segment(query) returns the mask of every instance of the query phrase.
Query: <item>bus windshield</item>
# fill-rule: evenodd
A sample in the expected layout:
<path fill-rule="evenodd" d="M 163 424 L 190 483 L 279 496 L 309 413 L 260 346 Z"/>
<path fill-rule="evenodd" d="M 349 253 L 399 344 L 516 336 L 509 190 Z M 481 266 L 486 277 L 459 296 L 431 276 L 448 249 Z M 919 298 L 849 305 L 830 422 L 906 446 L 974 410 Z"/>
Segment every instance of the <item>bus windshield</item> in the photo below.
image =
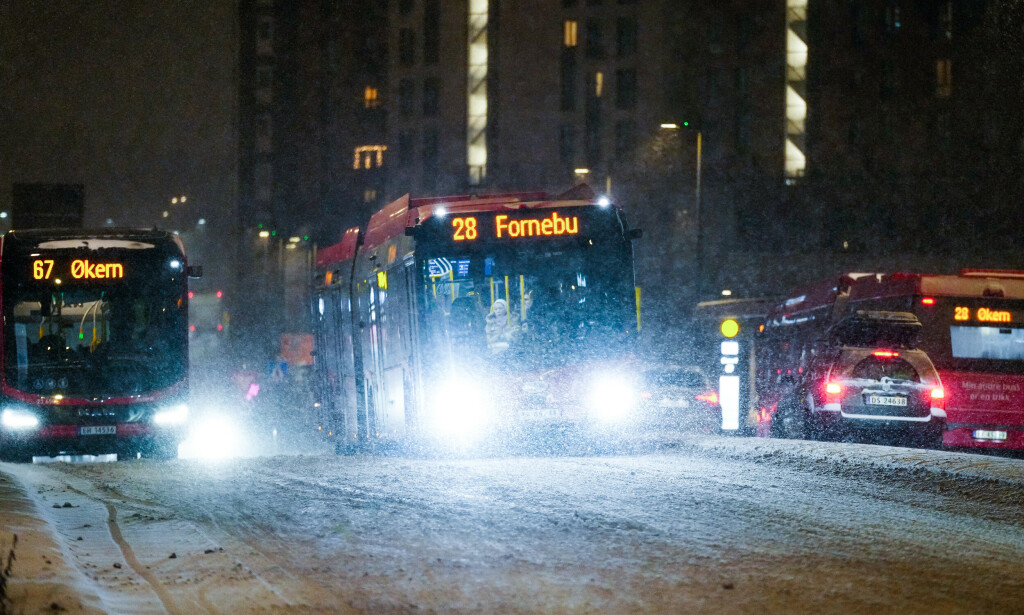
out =
<path fill-rule="evenodd" d="M 461 360 L 490 360 L 513 369 L 543 368 L 578 360 L 620 354 L 628 342 L 635 316 L 632 310 L 632 277 L 628 255 L 617 261 L 609 256 L 614 250 L 598 250 L 594 245 L 575 242 L 571 245 L 528 249 L 501 247 L 473 254 L 442 255 L 422 261 L 426 319 L 433 336 L 452 356 Z"/>
<path fill-rule="evenodd" d="M 89 281 L 63 280 L 59 285 L 39 283 L 27 276 L 22 279 L 12 273 L 24 269 L 17 259 L 5 259 L 3 287 L 5 376 L 7 384 L 30 394 L 90 398 L 137 395 L 167 387 L 181 381 L 185 375 L 186 326 L 181 283 L 160 275 L 132 275 L 121 281 L 99 285 Z M 133 271 L 157 270 L 137 257 L 123 259 Z"/>
<path fill-rule="evenodd" d="M 924 328 L 920 346 L 927 351 L 937 368 L 951 370 L 1024 374 L 1024 301 L 1011 299 L 990 298 L 939 297 L 933 305 L 919 308 L 917 312 Z"/>

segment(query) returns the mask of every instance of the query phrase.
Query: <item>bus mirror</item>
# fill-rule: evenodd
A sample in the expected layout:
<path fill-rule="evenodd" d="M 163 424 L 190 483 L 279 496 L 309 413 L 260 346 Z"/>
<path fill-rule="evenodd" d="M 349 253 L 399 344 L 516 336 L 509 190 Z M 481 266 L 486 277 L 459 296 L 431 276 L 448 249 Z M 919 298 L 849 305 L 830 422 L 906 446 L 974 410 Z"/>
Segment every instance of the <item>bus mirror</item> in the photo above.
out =
<path fill-rule="evenodd" d="M 188 265 L 187 268 L 187 276 L 190 278 L 201 278 L 203 274 L 202 265 Z"/>
<path fill-rule="evenodd" d="M 643 234 L 642 229 L 636 228 L 634 229 L 630 229 L 627 234 L 627 238 L 630 240 L 634 240 L 642 238 Z"/>

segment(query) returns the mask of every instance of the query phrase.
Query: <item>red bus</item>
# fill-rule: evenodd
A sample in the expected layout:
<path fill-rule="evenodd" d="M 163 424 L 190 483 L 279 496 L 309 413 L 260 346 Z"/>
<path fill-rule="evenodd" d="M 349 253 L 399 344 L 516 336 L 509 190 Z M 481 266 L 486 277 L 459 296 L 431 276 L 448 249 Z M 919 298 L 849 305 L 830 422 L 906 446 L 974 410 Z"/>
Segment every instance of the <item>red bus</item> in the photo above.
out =
<path fill-rule="evenodd" d="M 882 310 L 914 313 L 923 325 L 919 347 L 926 351 L 937 369 L 945 392 L 946 430 L 943 437 L 945 446 L 1016 449 L 1024 449 L 1024 271 L 964 270 L 959 275 L 903 274 L 850 274 L 793 291 L 769 313 L 758 348 L 758 389 L 762 414 L 770 410 L 780 391 L 778 383 L 801 369 L 806 342 L 820 330 L 857 310 Z"/>
<path fill-rule="evenodd" d="M 535 193 L 417 199 L 402 197 L 372 216 L 365 232 L 351 228 L 339 243 L 317 253 L 312 306 L 318 429 L 334 439 L 339 452 L 366 441 L 423 438 L 461 444 L 536 426 L 602 429 L 630 421 L 636 397 L 634 374 L 630 368 L 639 322 L 630 242 L 641 234 L 629 228 L 620 209 L 583 186 L 554 198 Z"/>
<path fill-rule="evenodd" d="M 41 456 L 115 453 L 122 457 L 150 456 L 166 458 L 176 456 L 188 416 L 188 320 L 187 275 L 199 272 L 187 265 L 181 242 L 172 234 L 160 231 L 106 229 L 99 231 L 69 230 L 12 231 L 3 236 L 0 252 L 0 307 L 3 315 L 0 348 L 0 458 L 25 461 Z"/>

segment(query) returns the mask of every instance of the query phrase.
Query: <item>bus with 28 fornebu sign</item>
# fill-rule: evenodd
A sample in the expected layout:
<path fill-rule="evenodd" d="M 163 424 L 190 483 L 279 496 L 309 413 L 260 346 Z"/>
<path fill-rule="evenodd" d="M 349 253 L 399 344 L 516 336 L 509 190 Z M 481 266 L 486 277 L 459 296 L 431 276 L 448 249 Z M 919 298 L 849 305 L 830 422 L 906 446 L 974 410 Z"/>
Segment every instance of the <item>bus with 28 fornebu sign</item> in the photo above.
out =
<path fill-rule="evenodd" d="M 12 460 L 29 460 L 34 456 L 98 454 L 116 453 L 119 457 L 152 456 L 162 458 L 174 457 L 188 417 L 188 275 L 200 272 L 188 266 L 182 244 L 175 235 L 157 230 L 42 230 L 12 231 L 3 236 L 0 252 L 0 300 L 4 325 L 0 331 L 0 456 Z"/>
<path fill-rule="evenodd" d="M 621 210 L 585 187 L 554 198 L 540 193 L 396 200 L 371 218 L 365 234 L 352 228 L 341 243 L 322 250 L 317 257 L 312 310 L 320 418 L 316 428 L 336 437 L 340 449 L 368 440 L 414 438 L 453 443 L 479 442 L 491 436 L 506 437 L 536 428 L 549 433 L 555 428 L 600 432 L 630 423 L 637 392 L 630 367 L 639 324 L 631 241 L 641 234 L 627 225 Z"/>

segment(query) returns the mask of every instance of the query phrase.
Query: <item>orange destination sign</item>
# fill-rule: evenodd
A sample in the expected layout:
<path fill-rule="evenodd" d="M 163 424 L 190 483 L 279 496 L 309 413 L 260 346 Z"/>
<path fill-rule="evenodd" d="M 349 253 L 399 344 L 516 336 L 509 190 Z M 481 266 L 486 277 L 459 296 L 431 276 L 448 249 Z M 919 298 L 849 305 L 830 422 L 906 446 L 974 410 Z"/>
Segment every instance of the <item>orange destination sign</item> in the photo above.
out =
<path fill-rule="evenodd" d="M 562 216 L 553 211 L 549 216 L 538 218 L 516 219 L 504 214 L 498 215 L 493 218 L 493 225 L 485 232 L 491 239 L 511 239 L 535 237 L 553 237 L 579 235 L 579 219 L 575 216 Z M 465 216 L 452 218 L 452 240 L 457 241 L 473 241 L 479 238 L 483 229 L 477 218 L 473 216 Z"/>
<path fill-rule="evenodd" d="M 70 262 L 69 268 L 66 272 L 71 278 L 79 280 L 108 279 L 123 279 L 125 274 L 124 265 L 120 263 L 98 263 L 85 259 L 75 259 Z M 61 273 L 54 271 L 55 260 L 51 259 L 38 259 L 32 261 L 31 269 L 33 279 L 40 280 L 60 279 Z"/>
<path fill-rule="evenodd" d="M 981 322 L 994 323 L 1013 323 L 1012 313 L 1004 310 L 995 310 L 983 307 L 977 309 L 974 314 L 974 320 Z M 959 321 L 967 321 L 971 320 L 971 309 L 963 306 L 957 306 L 954 310 L 954 320 Z"/>

